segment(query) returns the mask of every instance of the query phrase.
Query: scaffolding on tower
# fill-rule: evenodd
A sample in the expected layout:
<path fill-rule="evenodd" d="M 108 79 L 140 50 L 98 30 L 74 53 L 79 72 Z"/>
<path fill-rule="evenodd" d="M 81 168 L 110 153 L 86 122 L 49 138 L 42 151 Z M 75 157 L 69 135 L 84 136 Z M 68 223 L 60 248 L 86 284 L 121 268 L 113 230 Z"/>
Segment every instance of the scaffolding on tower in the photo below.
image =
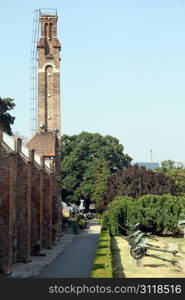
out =
<path fill-rule="evenodd" d="M 30 81 L 31 85 L 30 90 L 30 137 L 31 137 L 36 133 L 38 126 L 37 114 L 38 108 L 38 79 L 37 58 L 37 42 L 39 37 L 40 31 L 40 26 L 39 21 L 40 15 L 48 15 L 46 14 L 53 15 L 57 15 L 57 10 L 52 8 L 39 8 L 41 9 L 34 10 L 33 14 L 34 14 L 33 19 L 33 23 L 32 40 L 31 45 L 30 66 Z"/>

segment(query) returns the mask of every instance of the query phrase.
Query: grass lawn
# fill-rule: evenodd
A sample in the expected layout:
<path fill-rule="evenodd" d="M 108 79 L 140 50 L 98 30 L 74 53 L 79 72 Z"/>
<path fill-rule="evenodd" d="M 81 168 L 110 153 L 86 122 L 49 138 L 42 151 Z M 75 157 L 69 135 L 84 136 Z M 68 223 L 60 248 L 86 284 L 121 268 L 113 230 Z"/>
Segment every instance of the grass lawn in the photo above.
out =
<path fill-rule="evenodd" d="M 152 250 L 148 250 L 146 253 L 159 256 L 161 259 L 154 258 L 145 256 L 143 259 L 137 261 L 132 258 L 130 254 L 130 248 L 127 241 L 126 241 L 120 237 L 113 237 L 111 243 L 112 252 L 113 260 L 113 266 L 114 278 L 158 278 L 178 278 L 176 277 L 184 278 L 185 276 L 185 238 L 160 237 L 156 237 L 158 241 L 155 241 L 147 238 L 148 242 L 153 245 L 161 248 L 167 250 L 175 250 L 180 251 L 175 257 L 173 254 L 156 251 Z M 175 265 L 165 260 L 175 260 L 176 264 Z M 180 253 L 180 252 L 184 252 L 184 254 Z"/>

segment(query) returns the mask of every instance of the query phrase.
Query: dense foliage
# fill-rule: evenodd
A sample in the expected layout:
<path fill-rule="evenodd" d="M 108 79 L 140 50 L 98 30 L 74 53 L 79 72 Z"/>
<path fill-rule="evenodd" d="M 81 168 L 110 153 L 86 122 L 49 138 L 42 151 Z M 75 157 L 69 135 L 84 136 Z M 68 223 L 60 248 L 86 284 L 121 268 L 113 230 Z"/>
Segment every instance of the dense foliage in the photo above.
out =
<path fill-rule="evenodd" d="M 177 188 L 174 180 L 168 177 L 162 172 L 155 172 L 151 170 L 147 170 L 144 168 L 136 166 L 132 166 L 125 170 L 122 170 L 116 174 L 111 175 L 107 180 L 107 187 L 106 191 L 103 196 L 103 199 L 99 207 L 100 212 L 104 211 L 109 203 L 114 200 L 115 196 L 126 196 L 134 198 L 137 198 L 143 195 L 150 194 L 156 194 L 160 195 L 169 193 L 175 196 Z"/>
<path fill-rule="evenodd" d="M 135 208 L 138 212 L 137 217 L 137 221 L 142 224 L 142 226 L 145 231 L 148 230 L 155 233 L 160 234 L 164 232 L 174 232 L 178 231 L 178 220 L 180 219 L 180 215 L 184 212 L 185 208 L 185 197 L 178 197 L 170 195 L 147 195 L 139 198 L 137 202 L 137 206 Z"/>
<path fill-rule="evenodd" d="M 165 172 L 171 169 L 184 169 L 185 167 L 184 163 L 183 163 L 179 161 L 175 162 L 177 161 L 169 160 L 165 160 L 161 162 L 161 168 L 158 169 Z"/>
<path fill-rule="evenodd" d="M 185 193 L 185 167 L 183 163 L 181 162 L 177 162 L 170 160 L 166 160 L 161 163 L 161 168 L 160 168 L 156 171 L 164 173 L 165 175 L 166 176 L 170 178 L 175 182 L 176 186 L 176 193 L 179 194 Z"/>
<path fill-rule="evenodd" d="M 108 229 L 111 235 L 117 235 L 121 233 L 125 234 L 126 233 L 124 229 L 129 227 L 133 212 L 133 199 L 128 197 L 118 197 L 118 198 L 109 204 L 108 207 L 107 211 L 104 212 L 102 220 L 102 228 L 104 229 Z"/>
<path fill-rule="evenodd" d="M 168 195 L 145 195 L 135 200 L 131 198 L 123 197 L 118 197 L 112 202 L 108 205 L 107 211 L 104 212 L 102 220 L 102 227 L 109 230 L 112 235 L 116 235 L 120 233 L 124 234 L 125 233 L 123 229 L 121 229 L 120 225 L 128 229 L 132 225 L 139 223 L 142 230 L 151 232 L 155 234 L 169 233 L 175 233 L 179 231 L 178 220 L 182 217 L 180 216 L 185 214 L 185 197 L 178 197 L 166 194 Z"/>
<path fill-rule="evenodd" d="M 14 123 L 15 117 L 11 116 L 9 112 L 11 110 L 14 108 L 15 104 L 11 98 L 0 98 L 0 125 L 2 129 L 10 135 L 12 134 L 11 127 L 12 124 Z"/>
<path fill-rule="evenodd" d="M 80 134 L 71 136 L 65 135 L 62 138 L 62 160 L 61 165 L 62 187 L 62 196 L 64 201 L 69 202 L 77 202 L 81 199 L 84 199 L 87 206 L 93 201 L 98 205 L 102 198 L 102 193 L 105 191 L 107 178 L 110 174 L 118 172 L 120 170 L 129 166 L 132 159 L 128 155 L 123 152 L 124 149 L 117 139 L 111 136 L 103 136 L 97 133 L 91 133 L 83 132 Z"/>

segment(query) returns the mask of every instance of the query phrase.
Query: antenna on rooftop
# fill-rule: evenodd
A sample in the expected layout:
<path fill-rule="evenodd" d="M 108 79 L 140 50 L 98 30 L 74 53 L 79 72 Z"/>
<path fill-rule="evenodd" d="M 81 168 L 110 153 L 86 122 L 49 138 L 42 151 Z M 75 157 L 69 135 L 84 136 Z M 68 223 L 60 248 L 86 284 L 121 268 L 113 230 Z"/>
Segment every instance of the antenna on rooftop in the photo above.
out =
<path fill-rule="evenodd" d="M 153 162 L 153 150 L 151 145 L 150 152 L 150 162 Z"/>

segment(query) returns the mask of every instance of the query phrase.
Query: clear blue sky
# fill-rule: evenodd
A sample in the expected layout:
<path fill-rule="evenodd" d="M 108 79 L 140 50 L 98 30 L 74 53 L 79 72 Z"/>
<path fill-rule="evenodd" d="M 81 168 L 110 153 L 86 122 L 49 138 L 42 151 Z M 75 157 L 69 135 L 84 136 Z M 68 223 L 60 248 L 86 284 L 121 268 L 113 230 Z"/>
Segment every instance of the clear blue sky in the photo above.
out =
<path fill-rule="evenodd" d="M 13 1 L 7 0 L 0 2 L 0 34 L 1 38 L 0 57 L 1 64 L 0 81 L 0 97 L 14 97 L 16 104 L 15 114 L 16 120 L 13 129 L 20 132 L 24 135 L 29 136 L 30 83 L 29 76 L 29 64 L 32 33 L 33 10 L 40 8 L 57 8 L 59 17 L 58 26 L 58 36 L 62 44 L 61 57 L 61 82 L 62 134 L 77 134 L 83 131 L 96 132 L 117 137 L 124 146 L 126 152 L 136 161 L 150 161 L 150 150 L 151 144 L 153 149 L 153 161 L 161 161 L 165 159 L 171 159 L 185 162 L 185 136 L 184 132 L 185 124 L 185 0 L 63 0 L 43 1 L 39 0 L 25 1 Z"/>

